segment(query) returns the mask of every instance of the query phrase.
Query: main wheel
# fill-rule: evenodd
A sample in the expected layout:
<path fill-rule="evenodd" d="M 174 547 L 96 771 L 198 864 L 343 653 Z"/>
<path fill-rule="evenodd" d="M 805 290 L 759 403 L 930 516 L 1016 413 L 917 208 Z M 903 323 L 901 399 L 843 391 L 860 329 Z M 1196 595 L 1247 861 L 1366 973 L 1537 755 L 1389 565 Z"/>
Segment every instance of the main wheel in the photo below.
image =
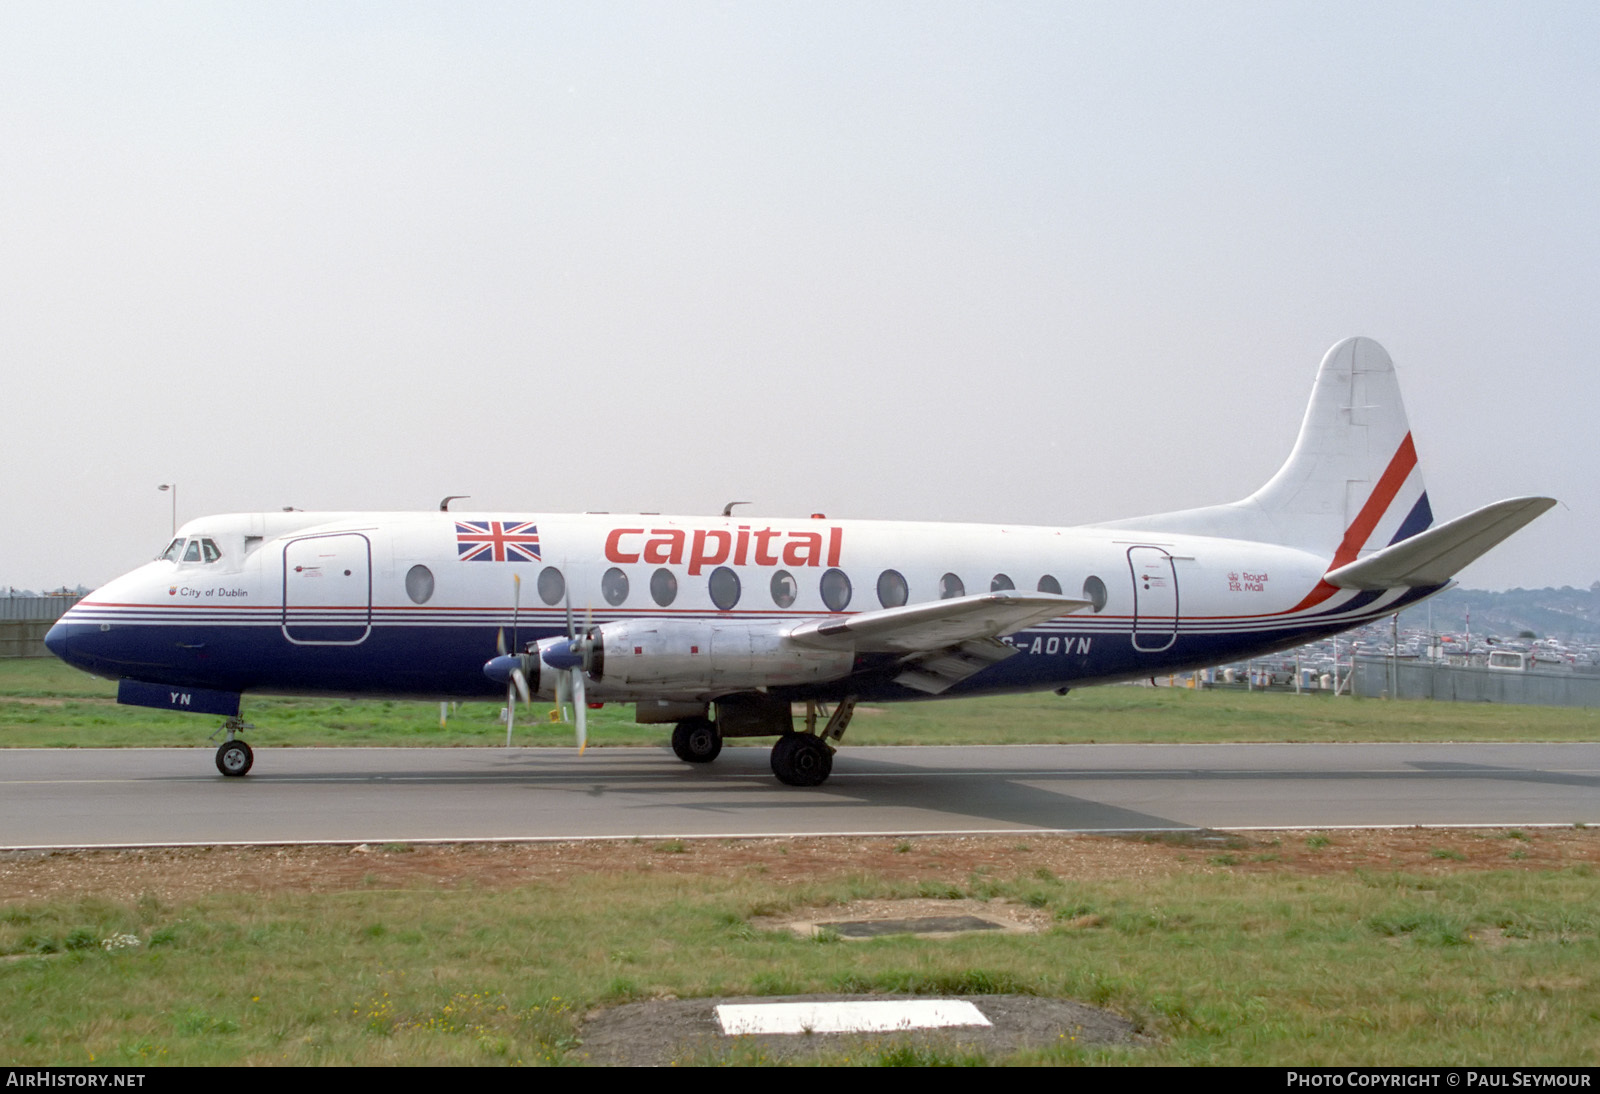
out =
<path fill-rule="evenodd" d="M 223 776 L 238 777 L 247 774 L 253 763 L 253 752 L 243 740 L 230 740 L 220 745 L 216 753 L 216 766 Z"/>
<path fill-rule="evenodd" d="M 787 785 L 804 787 L 821 785 L 831 774 L 833 750 L 822 739 L 806 733 L 790 733 L 779 737 L 771 752 L 771 766 L 776 778 Z"/>
<path fill-rule="evenodd" d="M 672 735 L 672 747 L 678 758 L 690 763 L 708 763 L 716 759 L 722 748 L 722 739 L 713 723 L 704 718 L 692 718 L 677 722 Z"/>

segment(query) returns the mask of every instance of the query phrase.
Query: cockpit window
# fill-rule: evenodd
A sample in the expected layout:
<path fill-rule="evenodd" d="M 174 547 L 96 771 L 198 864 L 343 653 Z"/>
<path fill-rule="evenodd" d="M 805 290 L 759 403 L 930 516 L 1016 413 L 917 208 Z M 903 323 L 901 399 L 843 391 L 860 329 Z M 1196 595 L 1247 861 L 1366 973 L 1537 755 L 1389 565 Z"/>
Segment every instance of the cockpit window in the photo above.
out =
<path fill-rule="evenodd" d="M 194 537 L 186 541 L 182 538 L 175 539 L 160 558 L 175 561 L 212 563 L 221 558 L 222 553 L 214 541 L 208 538 Z"/>

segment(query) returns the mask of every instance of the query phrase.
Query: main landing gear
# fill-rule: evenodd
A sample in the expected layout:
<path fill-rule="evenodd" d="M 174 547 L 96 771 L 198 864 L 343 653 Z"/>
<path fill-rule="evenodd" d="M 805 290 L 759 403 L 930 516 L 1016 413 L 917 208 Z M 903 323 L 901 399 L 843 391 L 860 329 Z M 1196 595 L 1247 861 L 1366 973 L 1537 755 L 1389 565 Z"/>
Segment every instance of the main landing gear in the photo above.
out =
<path fill-rule="evenodd" d="M 236 739 L 235 733 L 252 727 L 236 718 L 229 718 L 218 731 L 226 731 L 227 737 L 217 749 L 215 759 L 217 768 L 222 775 L 232 777 L 240 777 L 248 773 L 253 764 L 253 750 L 242 740 Z"/>
<path fill-rule="evenodd" d="M 771 750 L 771 767 L 775 776 L 786 785 L 801 787 L 818 786 L 831 775 L 833 749 L 825 740 L 807 733 L 795 732 L 780 737 Z"/>
<path fill-rule="evenodd" d="M 701 715 L 677 721 L 671 737 L 673 752 L 683 761 L 696 764 L 708 764 L 720 755 L 725 737 L 758 737 L 778 735 L 770 755 L 771 770 L 779 781 L 789 786 L 810 787 L 821 785 L 831 775 L 834 746 L 848 726 L 857 703 L 855 697 L 846 697 L 831 709 L 813 700 L 805 703 L 805 730 L 796 731 L 792 706 L 787 699 L 760 693 L 744 693 L 718 700 L 716 721 Z"/>
<path fill-rule="evenodd" d="M 683 720 L 677 723 L 672 734 L 672 748 L 678 758 L 686 762 L 700 764 L 709 763 L 716 759 L 722 748 L 722 738 L 715 725 L 709 719 L 701 717 Z"/>
<path fill-rule="evenodd" d="M 830 741 L 839 741 L 852 718 L 856 703 L 855 697 L 847 697 L 839 703 L 820 730 L 817 725 L 819 714 L 826 714 L 826 707 L 811 701 L 806 702 L 806 729 L 802 732 L 788 732 L 779 737 L 772 750 L 770 760 L 772 771 L 779 781 L 791 786 L 810 787 L 822 784 L 831 774 L 834 749 Z"/>

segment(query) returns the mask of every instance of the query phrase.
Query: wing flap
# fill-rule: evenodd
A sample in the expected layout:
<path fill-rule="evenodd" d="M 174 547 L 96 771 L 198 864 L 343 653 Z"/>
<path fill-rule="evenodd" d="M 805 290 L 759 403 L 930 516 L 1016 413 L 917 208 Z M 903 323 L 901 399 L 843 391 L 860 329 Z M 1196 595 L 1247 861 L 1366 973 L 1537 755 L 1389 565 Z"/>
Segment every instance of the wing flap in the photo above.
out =
<path fill-rule="evenodd" d="M 1340 588 L 1372 590 L 1442 584 L 1452 579 L 1459 571 L 1555 505 L 1554 498 L 1526 497 L 1500 501 L 1425 531 L 1325 574 L 1325 581 Z"/>
<path fill-rule="evenodd" d="M 894 682 L 906 687 L 932 695 L 940 694 L 961 681 L 1017 653 L 1016 648 L 993 638 L 970 640 L 957 646 L 914 656 L 906 661 Z"/>
<path fill-rule="evenodd" d="M 859 653 L 924 653 L 955 647 L 970 641 L 997 638 L 1091 606 L 1090 601 L 1043 593 L 994 592 L 859 613 L 851 616 L 823 618 L 802 623 L 784 633 L 791 642 L 815 648 L 838 648 L 851 645 Z"/>

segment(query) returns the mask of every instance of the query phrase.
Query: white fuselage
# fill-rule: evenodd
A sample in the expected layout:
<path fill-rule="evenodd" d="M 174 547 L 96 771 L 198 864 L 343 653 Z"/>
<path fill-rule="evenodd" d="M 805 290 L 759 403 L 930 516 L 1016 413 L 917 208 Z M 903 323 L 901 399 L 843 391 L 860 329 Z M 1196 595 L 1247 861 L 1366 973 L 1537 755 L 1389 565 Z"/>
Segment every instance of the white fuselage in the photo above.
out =
<path fill-rule="evenodd" d="M 1407 589 L 1381 596 L 1338 593 L 1307 606 L 1327 561 L 1293 548 L 1210 536 L 1141 534 L 1137 530 L 804 519 L 405 512 L 241 514 L 199 519 L 184 526 L 180 537 L 214 544 L 194 561 L 154 561 L 94 592 L 68 614 L 67 658 L 103 674 L 237 691 L 476 696 L 493 690 L 480 671 L 501 632 L 522 644 L 578 626 L 633 620 L 697 620 L 711 625 L 790 623 L 1006 589 L 1081 597 L 1093 606 L 1000 638 L 1019 653 L 960 683 L 959 694 L 1063 687 L 1218 663 L 1343 629 L 1391 611 Z M 688 694 L 642 694 L 601 681 L 591 699 L 716 698 L 712 681 Z M 921 696 L 871 684 L 864 690 L 885 698 Z"/>

